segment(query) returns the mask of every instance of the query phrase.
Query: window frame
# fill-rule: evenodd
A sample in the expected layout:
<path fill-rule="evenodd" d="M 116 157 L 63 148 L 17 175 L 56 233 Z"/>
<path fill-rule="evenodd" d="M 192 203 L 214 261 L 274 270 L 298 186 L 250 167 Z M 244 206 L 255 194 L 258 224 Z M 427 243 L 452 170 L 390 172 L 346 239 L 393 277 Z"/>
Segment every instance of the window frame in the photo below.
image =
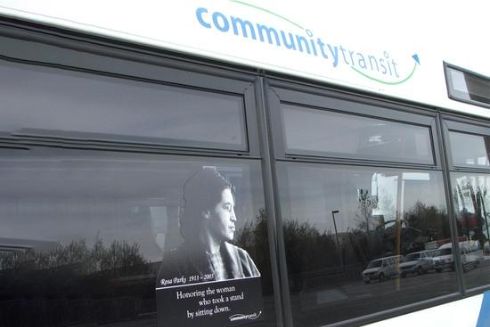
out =
<path fill-rule="evenodd" d="M 295 88 L 285 82 L 274 82 L 269 86 L 268 101 L 270 110 L 275 158 L 279 160 L 296 160 L 300 159 L 343 162 L 347 163 L 356 162 L 369 165 L 376 164 L 393 166 L 414 167 L 440 169 L 441 163 L 439 148 L 436 114 L 432 114 L 414 107 L 407 107 L 379 101 L 362 98 L 358 95 L 333 93 L 326 90 L 322 92 L 317 89 L 311 89 L 307 87 Z M 304 151 L 288 152 L 285 143 L 285 136 L 281 108 L 283 103 L 329 112 L 388 121 L 416 126 L 425 127 L 429 129 L 433 163 L 429 164 L 390 160 L 382 157 L 376 158 L 365 156 L 344 154 L 340 156 L 336 153 Z"/>
<path fill-rule="evenodd" d="M 476 166 L 455 165 L 454 162 L 451 146 L 450 133 L 454 132 L 477 136 L 485 136 L 490 137 L 490 126 L 487 126 L 470 121 L 458 119 L 450 116 L 443 116 L 442 119 L 444 142 L 446 146 L 446 153 L 448 161 L 448 168 L 450 172 L 455 171 L 477 172 L 484 173 L 490 173 L 490 166 Z"/>
<path fill-rule="evenodd" d="M 41 25 L 0 18 L 0 35 L 13 39 L 10 44 L 0 43 L 0 53 L 7 51 L 17 60 L 37 63 L 41 60 L 48 60 L 43 63 L 58 68 L 110 76 L 143 80 L 157 80 L 167 85 L 192 87 L 198 89 L 215 90 L 222 94 L 223 90 L 238 94 L 244 98 L 245 127 L 248 149 L 244 151 L 209 148 L 184 148 L 166 145 L 156 146 L 136 146 L 129 144 L 97 144 L 84 141 L 74 141 L 66 142 L 45 138 L 16 139 L 6 138 L 0 134 L 0 148 L 28 151 L 38 147 L 47 149 L 56 148 L 83 150 L 107 151 L 109 155 L 112 151 L 176 156 L 220 158 L 253 160 L 260 163 L 265 206 L 267 213 L 267 235 L 269 246 L 268 255 L 271 261 L 272 287 L 269 304 L 274 308 L 274 327 L 283 325 L 283 309 L 279 279 L 276 228 L 272 189 L 272 181 L 267 136 L 263 131 L 267 129 L 265 115 L 265 104 L 262 92 L 263 88 L 263 78 L 253 69 L 228 65 L 223 63 L 129 43 L 55 28 Z M 24 44 L 23 48 L 16 48 L 16 44 Z M 122 76 L 118 75 L 122 70 L 126 73 Z"/>
<path fill-rule="evenodd" d="M 459 250 L 459 243 L 457 240 L 459 231 L 456 222 L 458 218 L 455 204 L 452 197 L 452 193 L 454 188 L 453 182 L 454 174 L 462 173 L 473 174 L 490 174 L 490 167 L 478 166 L 473 167 L 469 166 L 460 166 L 454 165 L 453 160 L 450 142 L 450 133 L 451 131 L 480 136 L 490 136 L 490 124 L 481 119 L 474 119 L 469 117 L 465 117 L 451 113 L 444 113 L 440 115 L 441 125 L 441 139 L 445 146 L 446 166 L 445 172 L 449 194 L 446 195 L 448 203 L 448 210 L 453 230 L 453 247 Z M 463 264 L 460 252 L 458 250 L 454 256 L 456 267 L 456 271 L 459 277 L 461 285 L 462 293 L 470 296 L 475 295 L 484 290 L 489 290 L 490 284 L 486 284 L 471 288 L 468 288 L 465 283 L 465 275 L 463 269 Z"/>
<path fill-rule="evenodd" d="M 1 135 L 2 140 L 16 144 L 47 144 L 55 146 L 69 146 L 88 148 L 159 152 L 164 151 L 178 153 L 220 153 L 225 156 L 244 156 L 256 158 L 260 157 L 260 150 L 258 132 L 255 77 L 245 73 L 222 70 L 192 63 L 185 63 L 142 51 L 138 53 L 124 49 L 75 40 L 67 42 L 66 38 L 20 30 L 10 27 L 1 26 L 0 35 L 0 60 L 23 64 L 45 67 L 102 76 L 181 88 L 242 97 L 244 107 L 242 116 L 244 135 L 244 146 L 239 146 L 223 144 L 217 147 L 196 145 L 197 141 L 175 140 L 161 140 L 157 143 L 146 143 L 134 135 L 135 143 L 115 140 L 88 140 L 84 138 L 61 138 L 47 136 L 40 134 L 33 137 L 12 137 Z"/>
<path fill-rule="evenodd" d="M 444 68 L 444 72 L 447 92 L 449 98 L 455 101 L 461 102 L 486 108 L 490 108 L 490 103 L 487 103 L 471 99 L 465 98 L 462 94 L 469 96 L 469 91 L 468 93 L 464 93 L 455 89 L 453 85 L 453 80 L 450 73 L 450 70 L 458 71 L 466 76 L 467 75 L 481 79 L 486 80 L 486 82 L 490 87 L 490 77 L 482 75 L 455 65 L 444 62 L 443 64 Z"/>

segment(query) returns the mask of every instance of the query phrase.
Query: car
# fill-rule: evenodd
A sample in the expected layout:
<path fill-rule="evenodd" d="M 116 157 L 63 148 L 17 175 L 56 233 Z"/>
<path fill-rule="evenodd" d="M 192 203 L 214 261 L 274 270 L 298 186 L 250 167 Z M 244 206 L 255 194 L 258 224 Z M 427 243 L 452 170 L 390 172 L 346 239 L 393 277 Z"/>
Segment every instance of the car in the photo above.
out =
<path fill-rule="evenodd" d="M 451 243 L 447 243 L 440 246 L 437 251 L 433 258 L 434 264 L 434 268 L 437 272 L 441 272 L 447 269 L 454 271 L 455 269 L 454 261 L 453 256 L 452 245 Z"/>
<path fill-rule="evenodd" d="M 420 275 L 425 273 L 433 269 L 434 269 L 434 263 L 432 255 L 434 251 L 423 250 L 425 251 L 420 251 L 411 253 L 405 256 L 405 261 L 400 264 L 400 271 L 401 277 L 405 277 L 409 274 L 415 274 Z"/>
<path fill-rule="evenodd" d="M 394 277 L 399 275 L 399 267 L 400 263 L 404 260 L 402 255 L 397 255 L 395 256 L 390 256 L 377 259 L 370 261 L 365 270 L 363 270 L 361 274 L 362 278 L 365 283 L 369 283 L 372 281 L 376 281 L 380 282 Z"/>
<path fill-rule="evenodd" d="M 478 241 L 463 241 L 458 243 L 459 245 L 461 262 L 463 267 L 463 271 L 467 271 L 477 267 L 482 259 L 483 255 L 483 251 L 480 248 Z M 441 272 L 446 269 L 455 270 L 455 265 L 453 255 L 453 249 L 451 243 L 447 243 L 440 246 L 438 250 L 438 254 L 434 256 L 434 268 L 437 272 Z"/>
<path fill-rule="evenodd" d="M 483 259 L 483 251 L 480 247 L 480 242 L 476 240 L 461 242 L 460 243 L 461 258 L 463 267 L 463 271 L 468 271 L 477 267 Z"/>

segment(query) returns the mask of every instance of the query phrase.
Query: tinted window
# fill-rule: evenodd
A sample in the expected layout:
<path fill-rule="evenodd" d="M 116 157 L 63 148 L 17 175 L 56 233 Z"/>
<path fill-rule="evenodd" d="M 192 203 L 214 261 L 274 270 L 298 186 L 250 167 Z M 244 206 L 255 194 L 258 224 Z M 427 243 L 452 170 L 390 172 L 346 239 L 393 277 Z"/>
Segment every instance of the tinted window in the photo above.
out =
<path fill-rule="evenodd" d="M 263 308 L 263 315 L 253 325 L 274 324 L 274 310 L 265 214 L 259 162 L 142 155 L 118 154 L 111 153 L 44 150 L 33 149 L 29 151 L 10 151 L 5 156 L 0 150 L 0 213 L 0 326 L 123 326 L 157 326 L 157 319 L 168 321 L 175 311 L 161 306 L 156 298 L 156 287 L 161 282 L 157 278 L 173 252 L 184 244 L 180 219 L 189 206 L 184 201 L 184 183 L 201 170 L 215 170 L 232 185 L 233 197 L 219 209 L 234 210 L 233 226 L 229 225 L 225 233 L 231 238 L 226 241 L 240 248 L 241 257 L 248 259 L 247 264 L 260 274 L 259 299 L 251 297 L 247 301 L 257 301 Z M 204 215 L 196 218 L 193 223 L 196 230 L 203 224 Z M 210 309 L 207 305 L 191 304 L 186 308 Z M 232 279 L 231 271 L 227 265 L 222 278 Z M 217 220 L 215 211 L 209 210 L 206 216 Z M 247 299 L 238 301 L 245 304 Z M 214 282 L 209 280 L 208 287 Z"/>
<path fill-rule="evenodd" d="M 340 157 L 351 157 L 428 164 L 433 164 L 432 146 L 430 128 L 399 123 L 390 121 L 343 114 L 291 105 L 283 104 L 282 109 L 287 153 L 330 155 Z"/>
<path fill-rule="evenodd" d="M 90 140 L 117 141 L 135 143 L 179 145 L 241 150 L 247 150 L 244 105 L 243 98 L 238 95 L 221 94 L 196 90 L 94 75 L 55 69 L 1 62 L 0 67 L 1 84 L 0 95 L 2 99 L 0 128 L 0 132 L 23 136 L 49 136 Z"/>
<path fill-rule="evenodd" d="M 332 167 L 282 162 L 279 166 L 279 187 L 293 316 L 297 326 L 317 326 L 357 317 L 428 299 L 457 291 L 456 277 L 450 266 L 436 266 L 434 261 L 429 260 L 416 263 L 405 260 L 404 256 L 421 251 L 434 250 L 450 242 L 450 233 L 445 204 L 442 175 L 438 172 L 431 172 L 377 168 Z"/>
<path fill-rule="evenodd" d="M 450 140 L 451 154 L 452 156 L 453 164 L 457 166 L 490 166 L 489 160 L 490 144 L 490 137 L 486 136 L 469 134 L 457 132 L 449 132 Z"/>
<path fill-rule="evenodd" d="M 448 90 L 450 97 L 456 100 L 478 104 L 485 106 L 490 105 L 490 78 L 458 68 L 447 65 L 445 65 Z"/>
<path fill-rule="evenodd" d="M 490 247 L 489 243 L 490 231 L 490 193 L 490 175 L 461 173 L 452 173 L 453 199 L 457 216 L 457 222 L 459 241 L 459 246 L 461 250 L 461 259 L 464 271 L 472 272 L 464 275 L 466 287 L 471 288 L 490 284 L 490 261 L 485 259 L 490 258 Z"/>

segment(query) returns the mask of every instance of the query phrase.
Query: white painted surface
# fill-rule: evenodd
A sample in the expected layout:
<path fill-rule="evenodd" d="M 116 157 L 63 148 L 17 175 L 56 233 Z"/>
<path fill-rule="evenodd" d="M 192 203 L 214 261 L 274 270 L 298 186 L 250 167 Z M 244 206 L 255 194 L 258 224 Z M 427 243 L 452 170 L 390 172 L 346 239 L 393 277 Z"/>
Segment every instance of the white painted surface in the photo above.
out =
<path fill-rule="evenodd" d="M 433 326 L 456 327 L 476 327 L 483 298 L 483 294 L 445 304 L 408 314 L 364 326 L 369 327 L 391 327 L 395 326 L 402 327 L 416 326 L 418 327 Z"/>
<path fill-rule="evenodd" d="M 490 76 L 490 44 L 488 40 L 490 4 L 488 0 L 449 1 L 441 2 L 417 0 L 392 2 L 388 0 L 357 1 L 273 0 L 240 0 L 246 4 L 231 0 L 183 0 L 179 1 L 159 0 L 120 1 L 112 0 L 97 1 L 93 0 L 76 1 L 54 0 L 35 1 L 28 0 L 0 0 L 0 14 L 129 41 L 256 67 L 382 94 L 486 117 L 490 117 L 490 110 L 453 101 L 448 98 L 443 69 L 443 61 Z M 337 66 L 334 61 L 335 52 L 322 54 L 313 55 L 291 50 L 255 39 L 242 37 L 244 33 L 220 32 L 213 23 L 213 13 L 221 13 L 230 20 L 235 17 L 257 24 L 263 24 L 280 31 L 304 37 L 315 42 L 319 39 L 337 49 Z M 351 61 L 363 66 L 357 53 L 365 58 L 370 55 L 379 59 L 387 56 L 396 62 L 398 78 L 370 69 L 363 70 L 370 76 L 390 83 L 400 81 L 412 72 L 415 63 L 411 56 L 416 53 L 421 61 L 411 78 L 400 84 L 390 85 L 367 78 L 353 70 Z M 198 8 L 206 8 L 202 18 L 212 28 L 207 28 L 200 24 L 195 13 Z M 340 45 L 344 48 L 345 60 L 340 56 Z M 355 55 L 349 60 L 350 50 Z"/>

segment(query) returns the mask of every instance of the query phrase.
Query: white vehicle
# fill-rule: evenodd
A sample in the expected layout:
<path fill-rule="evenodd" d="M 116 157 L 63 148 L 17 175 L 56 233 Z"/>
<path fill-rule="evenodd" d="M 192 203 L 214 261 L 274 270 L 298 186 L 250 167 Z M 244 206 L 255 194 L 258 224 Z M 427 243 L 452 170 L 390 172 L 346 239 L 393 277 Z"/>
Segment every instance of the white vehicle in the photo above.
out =
<path fill-rule="evenodd" d="M 367 267 L 362 273 L 362 278 L 365 283 L 369 283 L 372 281 L 377 281 L 381 282 L 399 275 L 400 271 L 401 262 L 404 260 L 402 256 L 398 255 L 399 256 L 393 256 L 385 257 L 377 259 L 370 261 Z"/>
<path fill-rule="evenodd" d="M 444 270 L 448 269 L 453 271 L 455 270 L 453 252 L 452 243 L 448 243 L 441 246 L 440 246 L 433 258 L 434 266 L 434 267 L 437 272 L 441 272 Z"/>
<path fill-rule="evenodd" d="M 459 243 L 460 256 L 464 272 L 477 267 L 482 259 L 483 255 L 483 251 L 480 249 L 478 241 L 463 241 Z M 451 243 L 447 243 L 438 248 L 437 254 L 433 257 L 434 265 L 434 269 L 438 272 L 448 269 L 454 272 L 455 266 L 453 252 L 453 248 Z"/>
<path fill-rule="evenodd" d="M 405 261 L 400 264 L 400 273 L 401 277 L 405 277 L 410 274 L 416 274 L 420 275 L 428 272 L 434 269 L 433 251 L 420 251 L 416 252 L 410 253 L 405 256 Z"/>
<path fill-rule="evenodd" d="M 461 254 L 463 269 L 466 271 L 477 267 L 483 259 L 483 251 L 480 247 L 479 241 L 465 241 L 459 243 Z"/>

